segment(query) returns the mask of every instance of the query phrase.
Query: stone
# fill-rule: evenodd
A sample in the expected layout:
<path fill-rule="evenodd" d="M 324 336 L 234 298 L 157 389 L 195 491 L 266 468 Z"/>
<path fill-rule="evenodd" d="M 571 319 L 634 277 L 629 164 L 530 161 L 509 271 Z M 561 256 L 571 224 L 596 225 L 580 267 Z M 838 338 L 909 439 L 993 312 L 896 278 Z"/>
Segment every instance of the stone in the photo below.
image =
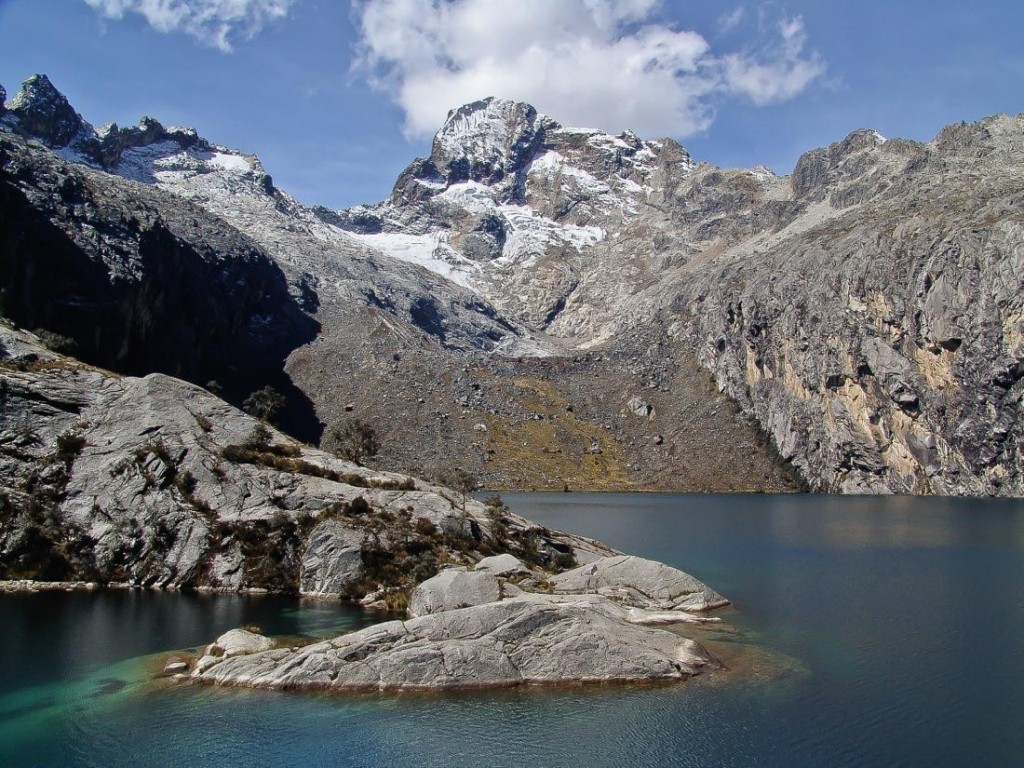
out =
<path fill-rule="evenodd" d="M 303 552 L 300 567 L 300 592 L 310 594 L 337 594 L 343 592 L 363 576 L 362 548 L 367 538 L 367 533 L 354 530 L 337 520 L 329 520 L 317 525 L 310 533 Z"/>
<path fill-rule="evenodd" d="M 206 648 L 202 657 L 195 664 L 195 674 L 213 666 L 223 659 L 258 653 L 269 650 L 273 647 L 273 641 L 266 637 L 240 628 L 236 628 L 224 633 Z"/>
<path fill-rule="evenodd" d="M 473 573 L 486 573 L 494 576 L 507 578 L 522 575 L 530 575 L 530 571 L 519 559 L 508 553 L 482 558 L 473 568 Z"/>
<path fill-rule="evenodd" d="M 447 569 L 414 587 L 410 597 L 408 613 L 415 617 L 493 602 L 501 599 L 501 586 L 496 576 L 486 572 L 468 572 L 457 569 Z"/>
<path fill-rule="evenodd" d="M 727 605 L 729 601 L 692 576 L 662 563 L 634 556 L 622 555 L 602 559 L 550 577 L 548 581 L 556 593 L 584 593 L 591 592 L 614 597 L 626 605 L 644 609 L 657 610 L 681 609 L 688 611 L 703 611 Z"/>
<path fill-rule="evenodd" d="M 627 409 L 634 415 L 640 417 L 651 417 L 654 409 L 646 400 L 639 396 L 632 396 L 627 402 Z"/>
<path fill-rule="evenodd" d="M 268 637 L 240 628 L 230 630 L 218 637 L 214 644 L 208 647 L 206 655 L 212 655 L 227 658 L 238 655 L 252 653 L 267 650 L 273 646 L 273 642 Z"/>

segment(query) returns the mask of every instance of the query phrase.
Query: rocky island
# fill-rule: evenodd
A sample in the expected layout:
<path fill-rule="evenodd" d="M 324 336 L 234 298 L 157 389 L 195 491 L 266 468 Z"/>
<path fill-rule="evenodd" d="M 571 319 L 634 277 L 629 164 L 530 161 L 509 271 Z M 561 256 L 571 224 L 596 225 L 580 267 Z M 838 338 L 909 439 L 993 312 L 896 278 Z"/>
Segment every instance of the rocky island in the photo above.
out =
<path fill-rule="evenodd" d="M 273 648 L 270 640 L 243 630 L 231 630 L 208 647 L 191 672 L 190 680 L 213 684 L 278 689 L 389 690 L 470 688 L 529 685 L 685 679 L 720 664 L 697 642 L 653 625 L 716 621 L 692 613 L 726 605 L 728 601 L 688 575 L 664 565 L 636 557 L 612 556 L 554 575 L 532 571 L 514 557 L 503 555 L 484 558 L 471 567 L 448 568 L 414 588 L 408 620 L 388 621 L 357 632 L 298 648 Z"/>

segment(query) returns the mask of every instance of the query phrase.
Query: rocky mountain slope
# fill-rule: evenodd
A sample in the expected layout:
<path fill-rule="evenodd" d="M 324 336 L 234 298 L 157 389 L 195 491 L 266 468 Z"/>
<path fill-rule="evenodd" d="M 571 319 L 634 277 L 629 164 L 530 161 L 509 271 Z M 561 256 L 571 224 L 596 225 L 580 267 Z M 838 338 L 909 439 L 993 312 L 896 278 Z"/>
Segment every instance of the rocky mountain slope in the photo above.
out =
<path fill-rule="evenodd" d="M 574 349 L 615 348 L 623 338 L 693 350 L 721 388 L 768 433 L 782 458 L 794 465 L 811 488 L 824 491 L 1018 495 L 1024 492 L 1019 435 L 1024 374 L 1021 207 L 1024 117 L 997 116 L 973 125 L 950 126 L 929 144 L 885 139 L 873 131 L 858 131 L 833 146 L 805 154 L 789 178 L 764 170 L 725 170 L 693 162 L 679 145 L 562 127 L 524 105 L 487 99 L 453 112 L 435 139 L 431 158 L 410 165 L 386 203 L 351 210 L 341 218 L 384 246 L 401 235 L 438 236 L 470 263 L 465 281 L 522 322 Z"/>
<path fill-rule="evenodd" d="M 0 322 L 0 578 L 91 581 L 171 588 L 267 589 L 377 599 L 392 607 L 403 605 L 410 589 L 446 564 L 473 563 L 488 554 L 511 553 L 538 570 L 553 572 L 615 553 L 598 543 L 541 528 L 521 519 L 496 502 L 488 506 L 449 490 L 407 476 L 367 469 L 292 440 L 196 386 L 159 373 L 140 378 L 115 375 L 46 350 L 37 337 Z"/>
<path fill-rule="evenodd" d="M 44 78 L 35 77 L 7 105 L 5 142 L 39 139 L 65 160 L 65 176 L 85 175 L 94 190 L 144 190 L 190 201 L 196 217 L 234 228 L 283 272 L 291 301 L 321 327 L 316 339 L 290 347 L 283 369 L 327 432 L 353 414 L 373 422 L 382 436 L 381 464 L 431 474 L 458 464 L 494 487 L 673 488 L 691 490 L 779 490 L 798 487 L 794 472 L 813 489 L 826 491 L 1021 494 L 1019 427 L 1022 373 L 1020 273 L 1021 118 L 1000 117 L 946 129 L 930 144 L 885 139 L 867 130 L 803 157 L 790 178 L 763 169 L 727 170 L 696 162 L 677 143 L 565 127 L 525 105 L 490 98 L 453 111 L 435 138 L 430 157 L 412 162 L 384 203 L 339 211 L 305 207 L 277 188 L 256 159 L 146 118 L 133 129 L 91 129 Z M 11 186 L 59 195 L 26 160 Z M 66 230 L 82 229 L 79 210 L 40 204 Z M 17 157 L 46 154 L 29 140 Z"/>
<path fill-rule="evenodd" d="M 329 439 L 333 428 L 354 415 L 373 424 L 381 437 L 380 465 L 435 477 L 457 466 L 474 473 L 485 487 L 624 489 L 642 487 L 700 490 L 786 490 L 797 483 L 745 418 L 714 390 L 709 376 L 698 369 L 687 349 L 624 336 L 616 348 L 582 356 L 506 313 L 478 291 L 450 279 L 453 273 L 410 257 L 410 249 L 384 252 L 359 232 L 342 230 L 342 215 L 303 206 L 275 187 L 255 158 L 206 142 L 187 129 L 165 128 L 147 117 L 134 129 L 115 129 L 130 136 L 115 154 L 97 155 L 95 145 L 116 128 L 90 129 L 46 78 L 36 75 L 8 105 L 2 138 L 40 161 L 20 166 L 14 194 L 38 199 L 56 194 L 46 185 L 47 174 L 89 178 L 90 194 L 189 202 L 188 221 L 247 243 L 282 270 L 291 301 L 321 328 L 314 341 L 293 348 L 275 385 L 289 395 L 293 408 L 282 424 L 306 440 Z M 81 261 L 102 261 L 107 228 L 90 226 L 72 206 L 47 212 L 66 230 L 92 232 L 99 246 L 78 256 Z M 68 116 L 74 117 L 76 139 L 61 146 L 66 134 L 40 128 L 39 114 Z M 51 318 L 45 327 L 78 339 L 84 355 L 90 348 L 87 325 Z M 215 376 L 156 367 L 203 384 Z M 14 306 L 10 315 L 31 328 L 43 324 Z M 109 357 L 86 356 L 93 362 L 123 370 Z M 708 448 L 700 458 L 689 452 L 692 445 Z"/>

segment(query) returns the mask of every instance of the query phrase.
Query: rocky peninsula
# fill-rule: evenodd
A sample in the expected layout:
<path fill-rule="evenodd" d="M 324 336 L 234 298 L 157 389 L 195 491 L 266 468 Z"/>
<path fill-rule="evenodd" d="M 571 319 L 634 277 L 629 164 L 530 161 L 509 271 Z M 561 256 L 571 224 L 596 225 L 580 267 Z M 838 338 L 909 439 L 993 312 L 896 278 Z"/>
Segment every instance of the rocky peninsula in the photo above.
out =
<path fill-rule="evenodd" d="M 171 670 L 198 682 L 271 688 L 424 689 L 615 681 L 683 679 L 719 664 L 694 641 L 657 626 L 709 622 L 697 614 L 729 603 L 690 575 L 653 561 L 622 555 L 597 541 L 540 526 L 511 512 L 496 496 L 482 503 L 465 493 L 408 476 L 374 470 L 295 441 L 202 388 L 159 373 L 136 379 L 98 369 L 47 348 L 37 335 L 0 322 L 2 418 L 0 422 L 0 516 L 0 574 L 11 589 L 36 591 L 45 584 L 196 590 L 262 590 L 347 599 L 408 616 L 314 645 L 287 649 L 246 630 L 233 630 L 213 643 L 196 663 Z"/>

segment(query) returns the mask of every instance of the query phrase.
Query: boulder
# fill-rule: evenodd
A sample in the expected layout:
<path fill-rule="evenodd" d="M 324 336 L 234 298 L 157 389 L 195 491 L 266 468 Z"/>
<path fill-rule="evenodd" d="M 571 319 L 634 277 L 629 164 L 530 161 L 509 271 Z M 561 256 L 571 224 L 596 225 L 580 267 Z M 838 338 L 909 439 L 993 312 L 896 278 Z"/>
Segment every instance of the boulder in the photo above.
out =
<path fill-rule="evenodd" d="M 646 400 L 639 396 L 632 396 L 627 403 L 627 407 L 632 414 L 639 417 L 650 417 L 653 413 L 653 408 Z"/>
<path fill-rule="evenodd" d="M 448 569 L 418 585 L 412 592 L 409 605 L 409 614 L 415 617 L 493 602 L 501 599 L 501 586 L 496 576 L 485 572 L 468 572 L 456 569 Z"/>
<path fill-rule="evenodd" d="M 366 537 L 365 533 L 351 528 L 336 520 L 328 520 L 316 526 L 311 533 L 302 556 L 300 576 L 300 591 L 304 593 L 329 594 L 343 592 L 345 588 L 359 580 L 363 574 L 362 547 Z"/>
<path fill-rule="evenodd" d="M 730 602 L 692 576 L 662 563 L 633 556 L 616 556 L 606 558 L 551 577 L 549 581 L 557 593 L 594 593 L 614 597 L 627 605 L 648 610 L 670 610 L 703 611 L 726 605 Z"/>
<path fill-rule="evenodd" d="M 185 674 L 190 667 L 186 661 L 176 658 L 172 658 L 164 665 L 163 674 L 170 675 Z"/>
<path fill-rule="evenodd" d="M 238 628 L 229 631 L 221 635 L 207 650 L 208 655 L 220 655 L 224 657 L 228 657 L 268 650 L 273 644 L 270 639 L 262 635 L 244 629 Z M 211 649 L 220 650 L 220 654 L 210 653 Z"/>
<path fill-rule="evenodd" d="M 474 573 L 484 573 L 506 578 L 519 575 L 526 575 L 531 572 L 519 559 L 508 553 L 487 557 L 479 561 L 474 568 Z"/>
<path fill-rule="evenodd" d="M 196 672 L 207 669 L 223 659 L 263 652 L 269 650 L 273 647 L 273 641 L 262 635 L 238 628 L 230 630 L 218 637 L 216 641 L 207 647 L 204 654 L 196 664 Z"/>

